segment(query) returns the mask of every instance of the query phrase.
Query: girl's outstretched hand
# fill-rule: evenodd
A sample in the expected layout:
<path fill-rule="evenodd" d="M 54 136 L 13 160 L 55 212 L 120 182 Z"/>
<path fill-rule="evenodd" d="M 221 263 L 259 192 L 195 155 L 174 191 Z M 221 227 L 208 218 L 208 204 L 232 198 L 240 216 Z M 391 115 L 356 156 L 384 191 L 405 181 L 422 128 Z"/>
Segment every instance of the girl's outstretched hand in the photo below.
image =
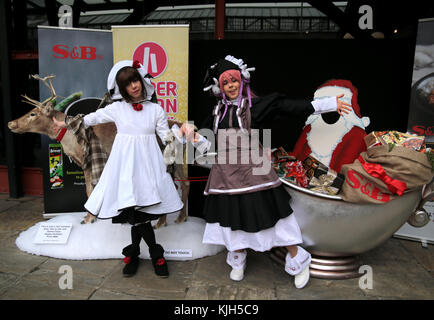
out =
<path fill-rule="evenodd" d="M 345 94 L 342 94 L 336 97 L 337 101 L 337 111 L 342 117 L 343 113 L 348 114 L 352 109 L 351 105 L 345 102 L 340 100 L 344 95 Z"/>
<path fill-rule="evenodd" d="M 56 133 L 57 132 L 63 128 L 67 127 L 66 126 L 65 122 L 64 121 L 60 121 L 56 120 L 54 116 L 52 117 L 53 123 L 53 129 Z"/>
<path fill-rule="evenodd" d="M 186 123 L 183 123 L 180 129 L 182 136 L 185 135 L 187 140 L 187 141 L 196 142 L 197 142 L 199 138 L 198 134 L 194 131 L 195 129 L 194 125 Z"/>

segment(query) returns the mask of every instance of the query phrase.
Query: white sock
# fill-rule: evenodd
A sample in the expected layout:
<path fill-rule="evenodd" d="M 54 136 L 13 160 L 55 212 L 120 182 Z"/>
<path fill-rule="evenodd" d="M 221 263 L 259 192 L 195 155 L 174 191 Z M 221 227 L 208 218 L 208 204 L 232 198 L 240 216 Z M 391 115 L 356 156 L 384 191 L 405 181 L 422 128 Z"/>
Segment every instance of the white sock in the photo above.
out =
<path fill-rule="evenodd" d="M 232 268 L 237 269 L 243 268 L 245 266 L 246 262 L 247 253 L 245 249 L 244 251 L 240 252 L 238 252 L 232 251 L 234 252 L 228 251 L 226 262 L 232 267 Z"/>
<path fill-rule="evenodd" d="M 299 246 L 297 246 L 298 250 L 297 254 L 295 257 L 291 257 L 288 251 L 285 260 L 285 271 L 291 275 L 296 275 L 300 273 L 305 267 L 309 265 L 311 261 L 311 257 L 310 253 L 306 251 L 306 250 Z"/>

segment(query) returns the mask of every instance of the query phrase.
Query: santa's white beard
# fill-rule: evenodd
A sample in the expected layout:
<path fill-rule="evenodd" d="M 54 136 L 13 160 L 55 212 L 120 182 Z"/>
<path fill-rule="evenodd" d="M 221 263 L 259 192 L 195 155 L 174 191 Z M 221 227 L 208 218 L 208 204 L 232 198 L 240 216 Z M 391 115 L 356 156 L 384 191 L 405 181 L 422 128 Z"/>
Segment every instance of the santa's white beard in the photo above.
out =
<path fill-rule="evenodd" d="M 337 146 L 348 132 L 355 126 L 360 126 L 363 130 L 369 123 L 369 119 L 365 117 L 361 119 L 353 111 L 348 114 L 341 116 L 337 122 L 333 124 L 328 124 L 322 119 L 321 115 L 312 115 L 306 120 L 306 125 L 311 125 L 311 129 L 306 138 L 311 151 L 312 156 L 328 167 L 329 166 L 333 153 Z"/>

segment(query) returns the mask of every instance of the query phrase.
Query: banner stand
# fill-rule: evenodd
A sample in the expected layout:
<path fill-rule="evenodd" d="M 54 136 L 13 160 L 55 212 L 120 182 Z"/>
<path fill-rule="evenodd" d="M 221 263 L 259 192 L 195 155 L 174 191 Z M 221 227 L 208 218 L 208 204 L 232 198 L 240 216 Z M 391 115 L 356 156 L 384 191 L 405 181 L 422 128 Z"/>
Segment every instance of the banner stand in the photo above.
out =
<path fill-rule="evenodd" d="M 411 96 L 407 130 L 413 134 L 422 135 L 426 137 L 427 146 L 432 145 L 434 141 L 434 19 L 419 19 L 418 26 L 412 80 Z M 406 223 L 393 235 L 396 237 L 416 241 L 421 241 L 422 246 L 426 247 L 427 243 L 434 244 L 434 201 L 428 201 L 423 207 L 429 216 L 429 222 L 423 227 L 417 228 Z"/>
<path fill-rule="evenodd" d="M 106 91 L 106 80 L 113 63 L 112 35 L 110 31 L 99 30 L 38 26 L 39 73 L 42 78 L 48 75 L 56 75 L 52 81 L 57 97 L 57 103 L 74 93 L 81 92 L 81 100 L 90 97 L 103 97 Z M 87 199 L 83 170 L 77 165 L 64 153 L 61 143 L 44 135 L 41 138 L 41 148 L 43 163 L 44 217 L 53 214 L 60 214 L 72 212 L 79 212 L 84 210 L 84 204 Z M 41 101 L 51 96 L 51 92 L 40 80 L 39 87 L 39 93 Z M 81 113 L 87 113 L 95 110 L 91 108 Z"/>

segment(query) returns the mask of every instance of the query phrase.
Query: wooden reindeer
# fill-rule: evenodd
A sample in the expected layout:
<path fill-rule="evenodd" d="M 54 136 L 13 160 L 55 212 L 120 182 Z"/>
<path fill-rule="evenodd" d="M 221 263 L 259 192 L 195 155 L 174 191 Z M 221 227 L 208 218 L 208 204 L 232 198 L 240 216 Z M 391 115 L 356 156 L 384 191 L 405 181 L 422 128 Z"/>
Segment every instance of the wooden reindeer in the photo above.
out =
<path fill-rule="evenodd" d="M 42 102 L 33 99 L 23 94 L 23 101 L 36 107 L 24 115 L 8 123 L 8 127 L 12 132 L 20 134 L 29 132 L 42 134 L 46 135 L 52 139 L 56 139 L 59 133 L 54 131 L 52 118 L 63 121 L 66 115 L 62 112 L 54 109 L 53 102 L 57 96 L 51 80 L 56 76 L 50 75 L 42 78 L 38 75 L 31 75 L 32 78 L 42 81 L 50 90 L 51 96 Z M 84 161 L 82 148 L 78 143 L 74 134 L 68 130 L 66 130 L 60 142 L 62 146 L 64 153 L 72 159 L 79 167 L 83 168 Z M 100 141 L 108 156 L 109 154 L 117 131 L 114 123 L 107 123 L 93 126 L 94 133 Z M 182 164 L 175 164 L 172 176 L 175 179 L 180 180 L 182 192 L 182 201 L 186 205 L 189 189 L 189 183 L 183 173 Z M 88 197 L 93 190 L 94 186 L 91 182 L 91 169 L 89 166 L 87 169 L 83 169 L 86 187 L 86 193 Z M 186 211 L 186 207 L 184 206 L 175 222 L 179 223 L 187 220 Z M 81 223 L 92 223 L 96 221 L 96 217 L 88 213 Z M 156 228 L 166 225 L 164 216 L 156 224 Z M 169 127 L 173 125 L 174 121 L 169 121 Z"/>

